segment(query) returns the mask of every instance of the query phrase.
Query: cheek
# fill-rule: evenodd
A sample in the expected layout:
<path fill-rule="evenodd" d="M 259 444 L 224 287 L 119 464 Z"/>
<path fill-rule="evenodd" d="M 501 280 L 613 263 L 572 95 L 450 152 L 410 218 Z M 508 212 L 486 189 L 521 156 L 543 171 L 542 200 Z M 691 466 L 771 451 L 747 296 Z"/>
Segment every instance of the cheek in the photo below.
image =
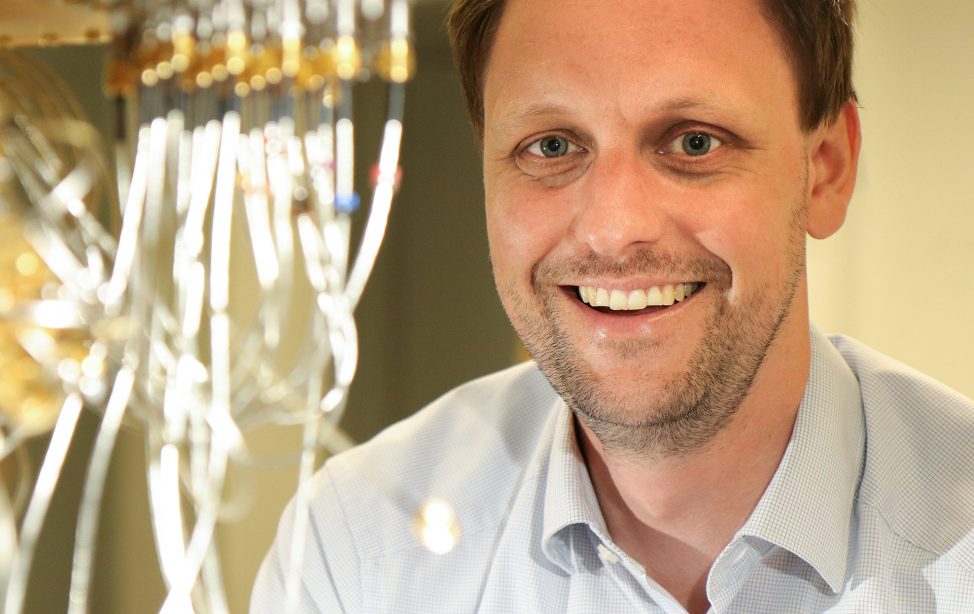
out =
<path fill-rule="evenodd" d="M 508 183 L 498 181 L 486 183 L 485 196 L 488 237 L 494 273 L 499 283 L 510 283 L 513 278 L 520 278 L 524 281 L 529 281 L 532 268 L 554 249 L 565 235 L 568 224 L 567 216 L 558 206 L 553 206 L 542 197 L 527 190 L 520 190 Z"/>
<path fill-rule="evenodd" d="M 778 277 L 789 265 L 796 232 L 795 221 L 796 212 L 801 205 L 801 192 L 799 188 L 788 189 L 753 183 L 747 186 L 711 193 L 706 206 L 696 208 L 685 216 L 685 228 L 705 250 L 722 260 L 731 269 L 735 287 L 747 280 L 751 282 Z"/>

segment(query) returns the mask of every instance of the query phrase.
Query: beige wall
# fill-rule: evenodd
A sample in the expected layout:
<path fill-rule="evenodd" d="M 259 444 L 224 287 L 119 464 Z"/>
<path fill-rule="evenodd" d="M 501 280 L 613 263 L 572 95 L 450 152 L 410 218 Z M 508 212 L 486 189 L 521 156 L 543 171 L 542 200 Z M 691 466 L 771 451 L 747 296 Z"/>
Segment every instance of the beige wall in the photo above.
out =
<path fill-rule="evenodd" d="M 974 158 L 974 69 L 970 64 L 974 54 L 974 4 L 949 1 L 870 0 L 861 6 L 856 84 L 861 98 L 864 144 L 860 167 L 859 184 L 845 228 L 830 240 L 810 244 L 810 288 L 812 315 L 823 330 L 846 332 L 930 374 L 970 396 L 974 396 Z"/>

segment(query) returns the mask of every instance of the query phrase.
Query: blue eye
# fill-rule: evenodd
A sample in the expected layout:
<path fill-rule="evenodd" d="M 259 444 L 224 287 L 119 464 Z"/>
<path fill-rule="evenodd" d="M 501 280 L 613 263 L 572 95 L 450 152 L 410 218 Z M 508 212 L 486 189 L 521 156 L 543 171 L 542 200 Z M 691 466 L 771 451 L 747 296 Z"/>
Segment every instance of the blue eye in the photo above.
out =
<path fill-rule="evenodd" d="M 691 156 L 701 156 L 707 154 L 714 148 L 720 146 L 720 141 L 704 133 L 687 133 L 682 138 L 681 145 L 684 153 Z"/>
<path fill-rule="evenodd" d="M 704 132 L 689 132 L 683 134 L 674 141 L 670 143 L 666 150 L 671 153 L 675 153 L 692 157 L 698 157 L 706 155 L 725 144 L 720 139 Z"/>
<path fill-rule="evenodd" d="M 554 158 L 563 157 L 569 153 L 574 149 L 578 149 L 569 140 L 564 137 L 556 135 L 551 135 L 544 137 L 530 145 L 526 151 L 529 153 L 547 158 Z"/>

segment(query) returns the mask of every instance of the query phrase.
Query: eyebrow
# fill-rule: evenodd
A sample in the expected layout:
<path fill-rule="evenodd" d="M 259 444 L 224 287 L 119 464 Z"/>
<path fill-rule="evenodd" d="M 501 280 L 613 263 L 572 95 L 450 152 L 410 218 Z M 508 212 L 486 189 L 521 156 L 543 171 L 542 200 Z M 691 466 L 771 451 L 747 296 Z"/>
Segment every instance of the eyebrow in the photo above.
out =
<path fill-rule="evenodd" d="M 668 101 L 660 107 L 660 110 L 667 111 L 681 110 L 697 108 L 711 108 L 713 105 L 707 103 L 699 99 L 686 97 L 687 98 L 679 98 Z"/>
<path fill-rule="evenodd" d="M 516 131 L 525 123 L 534 118 L 552 115 L 568 115 L 574 111 L 571 107 L 563 104 L 543 102 L 520 105 L 513 101 L 505 105 L 505 112 L 496 124 L 503 132 Z M 698 98 L 684 97 L 665 101 L 653 110 L 658 113 L 669 113 L 691 109 L 712 109 L 714 105 Z"/>
<path fill-rule="evenodd" d="M 504 111 L 496 124 L 502 131 L 507 132 L 515 131 L 528 121 L 535 118 L 552 115 L 563 115 L 571 113 L 571 108 L 565 105 L 548 103 L 530 103 L 526 105 L 520 105 L 515 102 L 505 104 Z"/>

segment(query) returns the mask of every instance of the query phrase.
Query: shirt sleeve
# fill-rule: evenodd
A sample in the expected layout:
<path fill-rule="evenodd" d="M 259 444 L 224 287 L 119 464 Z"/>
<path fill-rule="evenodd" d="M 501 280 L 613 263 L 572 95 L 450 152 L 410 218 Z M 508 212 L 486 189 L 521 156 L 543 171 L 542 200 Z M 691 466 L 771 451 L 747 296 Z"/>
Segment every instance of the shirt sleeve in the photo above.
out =
<path fill-rule="evenodd" d="M 305 551 L 299 577 L 298 599 L 294 614 L 354 614 L 361 611 L 360 563 L 340 500 L 326 466 L 315 476 L 307 535 L 303 539 Z M 296 505 L 293 498 L 283 513 L 274 542 L 260 567 L 251 596 L 250 614 L 273 614 L 286 612 L 286 580 L 290 558 Z"/>

